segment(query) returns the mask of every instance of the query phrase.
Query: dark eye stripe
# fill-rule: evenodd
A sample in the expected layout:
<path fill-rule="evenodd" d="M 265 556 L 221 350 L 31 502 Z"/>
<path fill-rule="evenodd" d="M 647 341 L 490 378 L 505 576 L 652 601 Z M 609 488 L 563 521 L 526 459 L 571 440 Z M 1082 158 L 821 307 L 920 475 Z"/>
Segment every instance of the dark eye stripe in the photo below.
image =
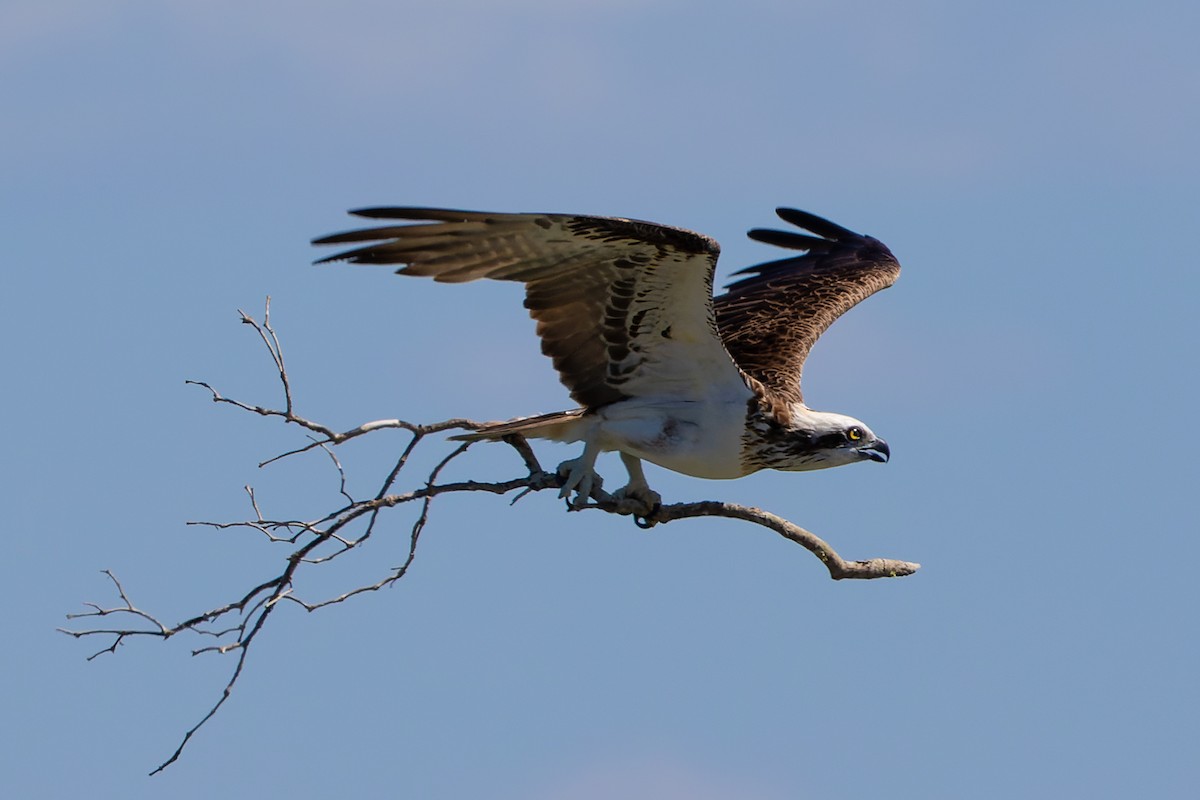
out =
<path fill-rule="evenodd" d="M 832 433 L 823 435 L 817 438 L 815 442 L 816 447 L 822 449 L 828 449 L 835 448 L 843 444 L 846 440 L 845 434 L 839 433 Z"/>

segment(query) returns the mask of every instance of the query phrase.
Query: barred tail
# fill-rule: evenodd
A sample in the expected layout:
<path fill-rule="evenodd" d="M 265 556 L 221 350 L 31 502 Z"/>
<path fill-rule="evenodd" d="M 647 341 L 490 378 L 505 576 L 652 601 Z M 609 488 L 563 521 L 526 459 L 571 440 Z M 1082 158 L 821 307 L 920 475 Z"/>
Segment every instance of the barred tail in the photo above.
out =
<path fill-rule="evenodd" d="M 519 434 L 528 438 L 538 438 L 562 441 L 573 441 L 578 439 L 577 424 L 586 412 L 583 408 L 519 418 L 507 421 L 486 423 L 474 432 L 452 436 L 451 440 L 464 441 L 495 440 L 510 434 Z"/>

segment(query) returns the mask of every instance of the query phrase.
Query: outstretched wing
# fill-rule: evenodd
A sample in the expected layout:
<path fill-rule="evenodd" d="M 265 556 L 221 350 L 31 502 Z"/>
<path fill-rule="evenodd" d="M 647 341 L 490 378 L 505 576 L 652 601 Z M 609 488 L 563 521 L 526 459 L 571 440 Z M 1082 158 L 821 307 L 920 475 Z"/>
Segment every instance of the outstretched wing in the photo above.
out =
<path fill-rule="evenodd" d="M 802 255 L 752 266 L 734 274 L 748 276 L 729 285 L 725 293 L 714 298 L 715 315 L 724 345 L 742 370 L 761 383 L 767 393 L 785 402 L 802 402 L 801 377 L 804 363 L 816 339 L 839 317 L 866 297 L 893 284 L 899 275 L 900 265 L 884 244 L 874 238 L 858 234 L 809 213 L 780 207 L 776 213 L 784 220 L 815 235 L 757 228 L 747 233 L 752 239 L 790 249 L 807 251 Z"/>
<path fill-rule="evenodd" d="M 398 274 L 429 276 L 441 282 L 462 282 L 485 278 L 523 282 L 526 290 L 525 305 L 536 322 L 543 352 L 550 357 L 573 398 L 589 410 L 631 397 L 700 397 L 722 382 L 745 384 L 718 334 L 712 309 L 712 279 L 719 248 L 714 240 L 691 231 L 627 219 L 553 214 L 509 214 L 421 208 L 372 208 L 352 212 L 356 216 L 412 222 L 343 233 L 316 239 L 313 244 L 372 243 L 320 260 L 373 264 L 404 264 Z"/>

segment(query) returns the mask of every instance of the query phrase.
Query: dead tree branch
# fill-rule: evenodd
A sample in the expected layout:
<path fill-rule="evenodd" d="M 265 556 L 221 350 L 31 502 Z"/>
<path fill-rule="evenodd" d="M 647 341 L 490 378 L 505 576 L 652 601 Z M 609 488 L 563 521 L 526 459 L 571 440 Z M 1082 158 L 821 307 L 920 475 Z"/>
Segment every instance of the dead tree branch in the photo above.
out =
<path fill-rule="evenodd" d="M 204 381 L 186 381 L 208 391 L 212 401 L 266 417 L 274 417 L 305 430 L 309 442 L 259 463 L 260 467 L 314 450 L 322 450 L 331 461 L 339 477 L 339 494 L 346 504 L 315 519 L 272 519 L 264 514 L 252 487 L 246 486 L 253 517 L 233 522 L 194 521 L 187 524 L 218 529 L 244 529 L 266 537 L 270 543 L 288 548 L 279 572 L 243 592 L 240 596 L 171 625 L 134 605 L 116 575 L 104 569 L 121 602 L 114 606 L 86 603 L 87 611 L 66 615 L 73 624 L 86 620 L 81 627 L 58 629 L 77 639 L 99 637 L 108 644 L 88 656 L 89 661 L 139 637 L 167 639 L 186 632 L 214 641 L 191 650 L 192 655 L 237 653 L 235 664 L 219 697 L 193 727 L 185 732 L 173 753 L 150 774 L 158 773 L 177 760 L 191 739 L 223 706 L 244 670 L 251 646 L 274 612 L 286 602 L 312 612 L 391 585 L 405 576 L 411 568 L 435 498 L 462 492 L 518 493 L 512 502 L 530 492 L 561 488 L 564 479 L 556 472 L 543 469 L 528 442 L 518 435 L 503 440 L 520 456 L 526 474 L 502 481 L 438 481 L 445 468 L 468 451 L 469 443 L 456 446 L 408 490 L 395 490 L 416 449 L 433 434 L 478 428 L 477 423 L 461 418 L 426 425 L 394 419 L 375 420 L 341 431 L 298 415 L 279 339 L 270 322 L 270 301 L 268 297 L 262 324 L 240 310 L 241 321 L 252 327 L 265 347 L 279 376 L 284 400 L 282 409 L 266 408 L 226 397 Z M 639 504 L 617 499 L 597 487 L 584 506 L 568 506 L 568 510 L 593 509 L 631 517 L 643 529 L 693 517 L 722 517 L 746 521 L 773 531 L 809 550 L 823 562 L 833 579 L 898 577 L 916 572 L 919 564 L 889 559 L 846 561 L 823 539 L 767 511 L 731 503 L 708 501 L 660 505 L 647 515 Z M 301 574 L 357 550 L 374 534 L 385 510 L 412 503 L 418 506 L 417 518 L 408 527 L 408 557 L 376 580 L 325 598 L 304 598 L 296 592 Z M 387 428 L 405 431 L 409 437 L 392 467 L 369 498 L 355 499 L 347 489 L 346 472 L 332 449 L 346 442 Z"/>

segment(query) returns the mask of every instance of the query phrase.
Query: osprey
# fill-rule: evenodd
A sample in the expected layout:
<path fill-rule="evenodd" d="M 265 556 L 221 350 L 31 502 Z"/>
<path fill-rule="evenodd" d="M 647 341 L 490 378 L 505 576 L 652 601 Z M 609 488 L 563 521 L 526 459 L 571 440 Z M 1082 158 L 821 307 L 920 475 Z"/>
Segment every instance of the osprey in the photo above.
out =
<path fill-rule="evenodd" d="M 454 283 L 486 278 L 521 282 L 542 347 L 580 408 L 485 425 L 462 440 L 497 439 L 509 434 L 585 444 L 582 455 L 559 466 L 565 478 L 561 496 L 582 504 L 600 483 L 593 466 L 600 451 L 618 451 L 629 474 L 629 484 L 614 496 L 634 500 L 649 512 L 660 499 L 645 482 L 642 459 L 687 475 L 718 479 L 737 478 L 765 468 L 792 471 L 820 469 L 862 461 L 887 462 L 890 447 L 863 422 L 841 414 L 811 410 L 804 402 L 800 384 L 804 361 L 818 337 L 845 311 L 896 280 L 901 267 L 884 244 L 811 214 L 788 208 L 777 209 L 778 216 L 808 233 L 754 228 L 747 234 L 753 239 L 802 253 L 742 269 L 724 293 L 713 298 L 712 285 L 719 247 L 715 239 L 687 230 L 633 219 L 539 213 L 519 214 L 404 207 L 352 210 L 357 217 L 407 222 L 341 233 L 313 240 L 315 244 L 371 243 L 317 261 L 404 265 L 396 273 Z"/>

